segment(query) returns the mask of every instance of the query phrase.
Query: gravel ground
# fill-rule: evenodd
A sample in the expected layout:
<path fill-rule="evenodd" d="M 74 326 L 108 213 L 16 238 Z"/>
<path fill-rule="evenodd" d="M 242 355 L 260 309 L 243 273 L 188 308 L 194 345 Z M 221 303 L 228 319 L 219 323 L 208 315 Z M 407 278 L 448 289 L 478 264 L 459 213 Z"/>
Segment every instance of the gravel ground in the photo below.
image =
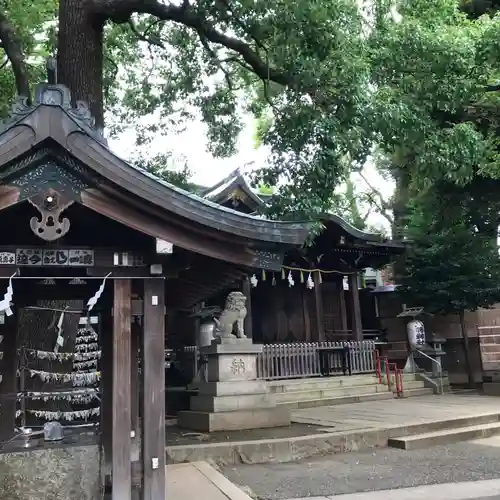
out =
<path fill-rule="evenodd" d="M 248 487 L 259 500 L 276 500 L 314 496 L 324 496 L 426 485 L 500 478 L 500 447 L 484 445 L 484 439 L 480 444 L 472 442 L 430 448 L 424 450 L 404 451 L 389 448 L 360 453 L 349 453 L 300 461 L 295 463 L 227 466 L 221 471 L 234 483 Z"/>

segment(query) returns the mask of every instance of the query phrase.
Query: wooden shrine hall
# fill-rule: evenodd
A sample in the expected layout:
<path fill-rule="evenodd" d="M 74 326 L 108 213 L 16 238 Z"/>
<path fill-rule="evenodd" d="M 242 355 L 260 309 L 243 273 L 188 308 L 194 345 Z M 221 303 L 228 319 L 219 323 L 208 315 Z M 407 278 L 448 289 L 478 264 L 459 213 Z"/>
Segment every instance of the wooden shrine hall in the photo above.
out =
<path fill-rule="evenodd" d="M 131 456 L 138 455 L 141 498 L 158 500 L 165 496 L 165 315 L 180 309 L 186 310 L 222 290 L 237 285 L 256 270 L 280 271 L 285 253 L 301 246 L 309 233 L 310 224 L 270 221 L 241 213 L 176 188 L 118 158 L 109 148 L 84 103 L 72 108 L 69 90 L 62 85 L 44 84 L 37 86 L 32 106 L 19 100 L 0 130 L 0 231 L 5 235 L 0 250 L 0 275 L 5 297 L 0 303 L 1 366 L 0 401 L 0 439 L 7 454 L 0 461 L 15 460 L 16 429 L 44 429 L 47 419 L 71 428 L 72 440 L 79 427 L 71 423 L 95 423 L 99 431 L 99 456 L 103 453 L 103 467 L 111 477 L 113 500 L 130 500 L 134 477 Z M 54 482 L 65 475 L 47 465 Z M 95 393 L 98 404 L 90 409 L 86 405 Z M 42 442 L 33 443 L 34 461 Z M 84 482 L 79 473 L 67 481 Z M 163 253 L 158 253 L 158 241 L 163 244 Z"/>
<path fill-rule="evenodd" d="M 255 269 L 252 283 L 250 313 L 247 318 L 247 331 L 251 333 L 254 341 L 266 343 L 298 341 L 318 341 L 329 340 L 338 341 L 361 340 L 379 335 L 381 326 L 378 320 L 377 300 L 372 292 L 376 285 L 366 286 L 364 275 L 367 268 L 379 269 L 392 262 L 405 251 L 407 242 L 387 239 L 378 234 L 359 230 L 337 215 L 324 213 L 319 219 L 325 229 L 313 239 L 312 245 L 290 249 L 286 252 L 281 270 L 276 273 Z M 250 214 L 264 213 L 272 195 L 257 193 L 251 186 L 242 169 L 237 169 L 212 187 L 199 188 L 201 196 L 220 205 Z M 221 296 L 214 301 L 221 302 Z"/>

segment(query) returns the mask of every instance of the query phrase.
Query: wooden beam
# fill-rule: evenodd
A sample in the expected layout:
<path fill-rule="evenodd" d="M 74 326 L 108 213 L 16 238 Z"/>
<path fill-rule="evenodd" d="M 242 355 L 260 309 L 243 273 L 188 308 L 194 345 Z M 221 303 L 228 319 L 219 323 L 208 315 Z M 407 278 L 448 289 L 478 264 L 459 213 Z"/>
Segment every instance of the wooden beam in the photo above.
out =
<path fill-rule="evenodd" d="M 145 279 L 144 284 L 144 320 L 143 343 L 143 414 L 142 437 L 143 451 L 142 455 L 143 463 L 143 477 L 142 500 L 161 500 L 165 498 L 166 483 L 165 450 L 165 358 L 164 354 L 165 346 L 165 285 L 161 280 Z"/>
<path fill-rule="evenodd" d="M 314 289 L 315 295 L 315 300 L 316 316 L 318 341 L 325 341 L 324 322 L 324 311 L 323 302 L 322 285 L 322 281 L 321 276 L 319 271 L 314 271 L 314 281 L 315 285 Z"/>
<path fill-rule="evenodd" d="M 351 320 L 353 340 L 358 341 L 363 340 L 361 312 L 359 295 L 358 282 L 358 273 L 354 273 L 349 275 L 349 285 L 351 300 Z"/>
<path fill-rule="evenodd" d="M 247 300 L 246 299 L 246 304 L 247 314 L 245 318 L 244 325 L 245 335 L 249 338 L 253 338 L 253 331 L 252 310 L 251 289 L 252 289 L 250 281 L 248 276 L 243 279 L 242 284 L 242 292 L 245 296 Z"/>
<path fill-rule="evenodd" d="M 130 436 L 131 414 L 131 324 L 132 320 L 131 311 L 131 281 L 126 279 L 116 279 L 114 284 L 113 331 L 113 379 L 112 383 L 113 391 L 112 416 L 113 423 L 112 434 L 112 500 L 131 500 L 131 440 Z"/>

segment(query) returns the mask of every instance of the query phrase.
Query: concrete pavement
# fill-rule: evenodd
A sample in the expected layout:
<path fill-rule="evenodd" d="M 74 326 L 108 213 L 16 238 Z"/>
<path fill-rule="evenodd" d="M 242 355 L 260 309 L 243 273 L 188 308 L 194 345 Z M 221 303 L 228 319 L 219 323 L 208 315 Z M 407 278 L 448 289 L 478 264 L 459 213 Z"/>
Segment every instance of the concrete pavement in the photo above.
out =
<path fill-rule="evenodd" d="M 500 499 L 500 479 L 492 479 L 494 480 L 475 481 L 422 486 L 411 488 L 406 488 L 380 491 L 318 497 L 304 497 L 290 500 L 420 500 L 424 499 L 443 500 L 496 500 Z"/>
<path fill-rule="evenodd" d="M 212 500 L 251 500 L 251 498 L 210 465 L 206 462 L 194 462 L 185 464 L 167 465 L 167 473 L 166 500 L 191 500 L 195 499 Z"/>

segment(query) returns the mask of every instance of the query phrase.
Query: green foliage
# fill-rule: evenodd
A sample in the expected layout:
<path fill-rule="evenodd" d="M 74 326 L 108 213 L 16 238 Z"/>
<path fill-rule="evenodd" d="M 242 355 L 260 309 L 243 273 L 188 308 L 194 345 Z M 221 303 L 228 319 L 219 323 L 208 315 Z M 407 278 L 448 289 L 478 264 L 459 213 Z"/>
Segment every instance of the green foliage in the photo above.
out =
<path fill-rule="evenodd" d="M 176 2 L 138 2 L 130 19 L 108 15 L 104 31 L 104 76 L 107 125 L 114 134 L 131 125 L 137 129 L 139 142 L 143 144 L 162 133 L 182 130 L 196 116 L 206 123 L 209 148 L 214 155 L 228 157 L 235 152 L 244 113 L 253 113 L 257 124 L 256 143 L 271 150 L 268 165 L 256 173 L 255 183 L 275 187 L 279 196 L 274 197 L 273 215 L 280 216 L 294 209 L 309 216 L 330 210 L 340 203 L 336 188 L 348 179 L 352 169 L 361 167 L 375 148 L 390 159 L 401 153 L 410 160 L 396 162 L 399 171 L 404 170 L 413 191 L 429 190 L 437 182 L 445 181 L 465 187 L 479 178 L 486 181 L 499 178 L 499 97 L 486 88 L 500 78 L 499 14 L 485 15 L 480 0 L 403 0 L 397 3 L 381 0 L 365 3 L 354 0 L 297 0 L 293 2 L 241 0 L 189 2 L 185 12 L 176 11 L 175 15 L 159 14 L 161 5 L 177 6 Z M 42 79 L 43 67 L 41 56 L 53 50 L 57 0 L 10 0 L 7 17 L 22 39 L 32 82 Z M 14 91 L 12 74 L 8 65 L 0 69 L 0 112 L 4 110 Z M 94 7 L 120 4 L 119 0 L 93 1 Z M 151 118 L 140 125 L 142 117 Z"/>
<path fill-rule="evenodd" d="M 462 189 L 449 184 L 439 184 L 416 203 L 413 210 L 409 235 L 413 242 L 412 250 L 406 261 L 406 273 L 402 280 L 403 293 L 411 304 L 424 306 L 428 312 L 447 314 L 491 306 L 500 300 L 500 264 L 496 233 L 490 234 L 480 231 L 478 226 L 484 222 L 484 215 L 476 211 L 468 193 Z"/>
<path fill-rule="evenodd" d="M 148 158 L 141 156 L 135 159 L 133 162 L 137 167 L 146 171 L 154 175 L 162 180 L 188 191 L 195 192 L 197 188 L 195 184 L 190 181 L 192 173 L 185 164 L 182 169 L 175 169 L 171 163 L 169 155 L 159 154 L 158 155 Z"/>

